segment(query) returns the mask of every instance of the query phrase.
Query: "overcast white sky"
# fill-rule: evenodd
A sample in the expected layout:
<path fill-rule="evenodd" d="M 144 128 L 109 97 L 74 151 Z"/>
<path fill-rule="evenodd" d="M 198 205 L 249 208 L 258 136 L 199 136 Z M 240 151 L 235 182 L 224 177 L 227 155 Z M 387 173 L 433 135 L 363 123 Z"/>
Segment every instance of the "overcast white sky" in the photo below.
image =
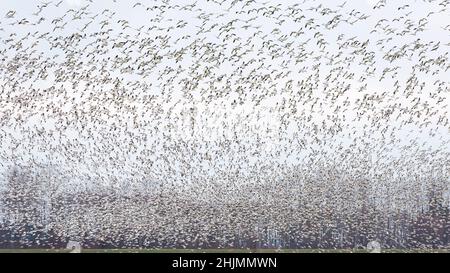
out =
<path fill-rule="evenodd" d="M 450 149 L 450 126 L 419 127 L 428 117 L 432 121 L 450 113 L 449 88 L 450 70 L 441 70 L 433 74 L 417 73 L 418 83 L 424 83 L 425 91 L 407 98 L 402 93 L 392 94 L 396 80 L 404 87 L 414 65 L 418 63 L 417 55 L 392 63 L 383 59 L 385 52 L 410 44 L 420 38 L 422 43 L 439 44 L 438 49 L 428 53 L 427 59 L 449 55 L 450 31 L 444 28 L 449 24 L 450 10 L 438 13 L 443 7 L 444 1 L 389 1 L 384 8 L 372 9 L 379 1 L 298 1 L 306 17 L 302 24 L 309 18 L 314 18 L 318 24 L 327 22 L 330 16 L 320 16 L 307 9 L 321 5 L 334 9 L 345 3 L 342 13 L 344 17 L 353 19 L 365 14 L 370 16 L 367 20 L 353 24 L 342 24 L 331 30 L 320 29 L 323 39 L 329 43 L 323 53 L 315 43 L 308 43 L 304 50 L 310 57 L 299 65 L 282 68 L 282 62 L 290 57 L 271 59 L 267 54 L 264 68 L 270 73 L 270 65 L 279 70 L 294 71 L 287 77 L 274 82 L 277 91 L 256 107 L 248 96 L 241 106 L 232 107 L 229 103 L 238 97 L 238 92 L 206 104 L 198 90 L 209 88 L 204 81 L 190 99 L 182 98 L 183 91 L 175 85 L 165 94 L 161 89 L 167 77 L 158 78 L 165 67 L 188 67 L 198 60 L 192 56 L 175 65 L 169 61 L 164 62 L 147 76 L 115 73 L 125 82 L 138 81 L 151 83 L 153 87 L 145 92 L 159 95 L 157 101 L 165 112 L 179 100 L 170 117 L 157 124 L 150 112 L 151 106 L 138 100 L 127 102 L 137 107 L 138 116 L 142 114 L 142 122 L 149 121 L 148 128 L 133 129 L 130 125 L 131 115 L 122 109 L 110 108 L 119 118 L 107 118 L 107 123 L 118 122 L 122 132 L 109 140 L 101 133 L 105 128 L 86 119 L 77 121 L 92 129 L 90 135 L 77 127 L 69 128 L 53 141 L 32 136 L 36 130 L 57 130 L 57 120 L 52 118 L 43 119 L 36 113 L 21 113 L 30 119 L 14 128 L 10 123 L 0 125 L 5 134 L 1 135 L 2 144 L 0 151 L 4 166 L 12 164 L 11 158 L 21 161 L 52 161 L 65 166 L 72 173 L 129 178 L 131 174 L 142 171 L 142 162 L 155 161 L 162 175 L 170 172 L 161 157 L 168 157 L 176 167 L 179 159 L 162 147 L 164 141 L 160 132 L 156 133 L 152 126 L 163 128 L 175 127 L 169 134 L 171 141 L 191 139 L 199 141 L 222 140 L 224 135 L 230 136 L 237 135 L 241 143 L 216 159 L 212 165 L 203 161 L 197 155 L 185 156 L 197 167 L 190 171 L 199 177 L 205 171 L 253 168 L 278 162 L 293 165 L 306 162 L 305 158 L 319 150 L 330 154 L 337 153 L 337 147 L 357 142 L 362 145 L 364 139 L 378 149 L 377 158 L 384 154 L 406 156 L 400 149 L 414 140 L 441 153 L 445 158 Z M 135 37 L 138 27 L 159 27 L 138 38 L 153 37 L 166 34 L 166 28 L 172 26 L 179 20 L 187 21 L 185 29 L 171 29 L 169 51 L 179 49 L 199 38 L 205 38 L 204 42 L 218 43 L 217 31 L 196 35 L 202 22 L 197 16 L 203 12 L 215 15 L 225 12 L 224 16 L 207 21 L 204 28 L 225 24 L 234 19 L 247 20 L 256 15 L 238 14 L 241 8 L 240 3 L 228 12 L 231 0 L 221 6 L 209 1 L 169 1 L 169 5 L 185 5 L 196 2 L 199 11 L 166 10 L 160 23 L 152 21 L 161 12 L 157 9 L 131 8 L 136 1 L 105 1 L 89 3 L 90 15 L 100 14 L 106 9 L 116 13 L 111 19 L 112 35 Z M 44 1 L 24 1 L 0 0 L 0 40 L 7 40 L 13 32 L 17 39 L 35 31 L 42 33 L 53 31 L 51 21 L 64 15 L 68 8 L 78 10 L 89 2 L 81 0 L 66 0 L 58 7 L 53 6 L 56 0 L 37 17 L 32 15 Z M 367 51 L 374 51 L 374 76 L 362 82 L 358 81 L 367 66 L 356 63 L 346 71 L 355 74 L 354 79 L 342 79 L 343 83 L 351 85 L 345 96 L 333 101 L 326 94 L 324 80 L 332 67 L 325 64 L 339 50 L 337 40 L 342 33 L 346 39 L 354 37 L 360 42 L 369 41 Z M 314 96 L 323 104 L 323 111 L 309 112 L 313 101 L 303 101 L 298 107 L 299 113 L 312 116 L 311 121 L 300 123 L 292 118 L 287 126 L 283 127 L 277 104 L 293 96 L 280 91 L 287 80 L 301 81 L 312 74 L 313 57 L 322 56 L 318 86 Z M 428 102 L 437 113 L 431 116 L 413 117 L 417 125 L 398 127 L 401 122 L 413 115 L 403 111 L 399 120 L 382 120 L 373 127 L 372 120 L 383 109 L 414 106 L 414 96 Z M 274 28 L 287 35 L 298 30 L 300 25 L 288 20 L 280 25 L 274 20 L 258 15 L 251 24 L 260 28 L 268 41 L 278 39 L 281 35 L 273 32 Z M 427 20 L 425 30 L 415 35 L 386 35 L 381 31 L 371 32 L 379 21 L 385 18 L 399 33 L 408 21 L 416 23 L 423 18 Z M 60 109 L 73 109 L 96 103 L 92 97 L 81 99 L 86 91 L 82 84 L 75 89 L 66 86 L 69 93 L 84 102 L 74 106 L 59 95 L 43 102 Z M 347 98 L 353 107 L 366 95 L 380 95 L 386 92 L 389 96 L 383 96 L 370 111 L 364 112 L 361 122 L 352 121 L 358 111 L 342 105 Z M 317 134 L 318 138 L 327 142 L 318 144 L 313 137 L 304 135 L 315 124 L 334 126 L 330 116 L 338 117 L 343 131 L 337 135 Z M 80 20 L 71 20 L 64 30 L 57 30 L 50 35 L 69 35 L 80 31 L 89 20 L 88 16 Z M 147 142 L 152 153 L 147 156 L 142 156 L 144 141 L 137 139 L 138 149 L 127 149 L 132 138 L 127 131 L 140 136 L 147 135 Z M 386 127 L 399 141 L 385 151 L 380 130 Z M 439 105 L 434 105 L 436 99 L 431 96 L 436 91 L 435 80 L 441 80 L 447 95 Z M 262 57 L 249 46 L 259 47 L 265 41 L 254 39 L 248 46 L 249 52 L 242 61 Z M 47 20 L 37 26 L 10 24 L 29 17 L 34 21 L 43 16 Z M 301 37 L 288 39 L 285 43 L 291 42 L 298 44 L 313 38 L 317 31 L 306 31 Z M 283 9 L 297 1 L 267 1 L 266 5 L 256 1 L 258 7 L 279 5 Z M 98 32 L 100 22 L 106 16 L 100 15 L 83 33 Z M 235 68 L 232 62 L 224 62 L 217 70 L 229 75 Z M 235 33 L 245 40 L 254 33 L 241 28 L 245 24 L 239 24 Z M 196 107 L 195 122 L 195 134 L 191 135 L 189 108 Z M 0 101 L 0 116 L 8 110 L 19 112 L 13 103 L 6 104 Z M 63 153 L 61 143 L 73 143 L 72 149 L 80 148 L 72 155 Z M 55 85 L 51 76 L 45 81 L 32 83 L 43 88 Z M 390 73 L 385 79 L 380 80 L 383 69 L 397 67 L 397 74 Z M 265 143 L 260 155 L 255 154 L 257 137 Z M 117 22 L 121 19 L 128 20 L 131 27 L 122 31 Z M 51 57 L 56 53 L 40 44 L 39 51 Z M 140 1 L 146 7 L 162 5 L 162 1 Z M 233 48 L 233 44 L 225 44 L 222 52 L 227 56 Z M 0 44 L 0 50 L 6 50 L 6 55 L 12 57 L 15 52 Z M 186 34 L 193 36 L 182 43 L 173 42 Z M 11 9 L 17 12 L 13 19 L 4 18 Z M 296 139 L 303 137 L 308 144 L 305 149 Z M 107 149 L 97 152 L 94 147 L 101 146 L 104 141 Z M 340 105 L 347 110 L 332 113 Z M 107 90 L 108 86 L 96 86 L 97 90 Z M 429 135 L 430 129 L 436 129 L 434 136 Z M 117 160 L 108 160 L 112 154 L 116 155 Z M 177 78 L 190 76 L 182 72 Z M 377 42 L 392 38 L 381 45 Z M 85 69 L 90 69 L 93 64 L 86 64 Z M 239 79 L 240 75 L 231 75 L 233 79 Z M 357 91 L 367 83 L 362 93 Z M 251 71 L 244 71 L 241 75 L 248 75 Z M 352 55 L 348 49 L 343 54 Z M 5 99 L 4 90 L 0 98 Z M 249 93 L 259 91 L 248 89 Z M 138 97 L 144 94 L 136 91 Z M 404 5 L 410 6 L 399 10 Z"/>

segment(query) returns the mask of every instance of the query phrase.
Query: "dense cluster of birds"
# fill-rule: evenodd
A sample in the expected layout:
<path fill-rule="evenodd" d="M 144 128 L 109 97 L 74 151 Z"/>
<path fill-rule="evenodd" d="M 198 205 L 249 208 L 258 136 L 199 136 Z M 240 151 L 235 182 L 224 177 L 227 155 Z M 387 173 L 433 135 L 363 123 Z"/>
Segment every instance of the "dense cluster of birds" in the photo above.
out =
<path fill-rule="evenodd" d="M 260 243 L 270 237 L 272 244 L 286 246 L 288 241 L 309 242 L 298 247 L 355 247 L 356 241 L 347 238 L 352 231 L 373 238 L 383 238 L 385 244 L 401 246 L 406 234 L 405 218 L 412 219 L 430 211 L 430 200 L 440 199 L 441 206 L 448 209 L 450 192 L 450 24 L 450 0 L 388 1 L 283 1 L 233 0 L 75 1 L 49 0 L 14 9 L 14 0 L 0 6 L 0 126 L 1 221 L 20 229 L 17 223 L 32 222 L 63 237 L 110 241 L 121 239 L 124 246 L 188 247 L 244 247 L 246 241 Z M 439 240 L 433 247 L 445 245 Z"/>

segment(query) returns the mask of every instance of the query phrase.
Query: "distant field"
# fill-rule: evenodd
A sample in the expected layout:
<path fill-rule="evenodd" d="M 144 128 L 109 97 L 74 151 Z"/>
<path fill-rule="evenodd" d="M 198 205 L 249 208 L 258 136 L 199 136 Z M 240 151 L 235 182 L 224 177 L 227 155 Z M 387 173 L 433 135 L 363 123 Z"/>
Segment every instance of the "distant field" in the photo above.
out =
<path fill-rule="evenodd" d="M 82 249 L 81 253 L 368 253 L 368 251 L 363 249 Z M 0 253 L 68 253 L 71 251 L 67 249 L 0 249 Z M 450 253 L 450 249 L 383 249 L 382 253 Z"/>

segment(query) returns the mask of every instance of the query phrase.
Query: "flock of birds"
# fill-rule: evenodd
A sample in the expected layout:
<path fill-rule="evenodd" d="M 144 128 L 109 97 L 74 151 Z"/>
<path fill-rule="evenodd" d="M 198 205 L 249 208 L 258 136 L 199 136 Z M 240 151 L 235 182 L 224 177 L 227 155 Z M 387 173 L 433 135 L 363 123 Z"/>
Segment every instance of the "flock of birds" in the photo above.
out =
<path fill-rule="evenodd" d="M 0 7 L 0 168 L 3 206 L 1 220 L 12 225 L 20 220 L 43 222 L 44 227 L 69 238 L 89 235 L 96 239 L 121 238 L 131 244 L 183 247 L 214 242 L 219 246 L 238 247 L 235 237 L 258 241 L 261 230 L 273 237 L 284 232 L 295 238 L 342 240 L 345 228 L 375 219 L 353 217 L 363 210 L 382 215 L 375 224 L 382 228 L 389 219 L 399 219 L 399 215 L 415 216 L 427 210 L 429 196 L 439 194 L 448 205 L 450 185 L 450 60 L 450 0 L 387 1 L 282 1 L 232 0 L 77 1 L 49 0 L 14 9 L 13 0 Z M 45 212 L 45 220 L 31 220 L 9 183 L 18 177 L 30 185 L 27 192 Z M 152 243 L 134 242 L 143 234 L 153 235 Z M 325 237 L 332 230 L 337 236 Z M 306 228 L 292 232 L 299 225 Z"/>

